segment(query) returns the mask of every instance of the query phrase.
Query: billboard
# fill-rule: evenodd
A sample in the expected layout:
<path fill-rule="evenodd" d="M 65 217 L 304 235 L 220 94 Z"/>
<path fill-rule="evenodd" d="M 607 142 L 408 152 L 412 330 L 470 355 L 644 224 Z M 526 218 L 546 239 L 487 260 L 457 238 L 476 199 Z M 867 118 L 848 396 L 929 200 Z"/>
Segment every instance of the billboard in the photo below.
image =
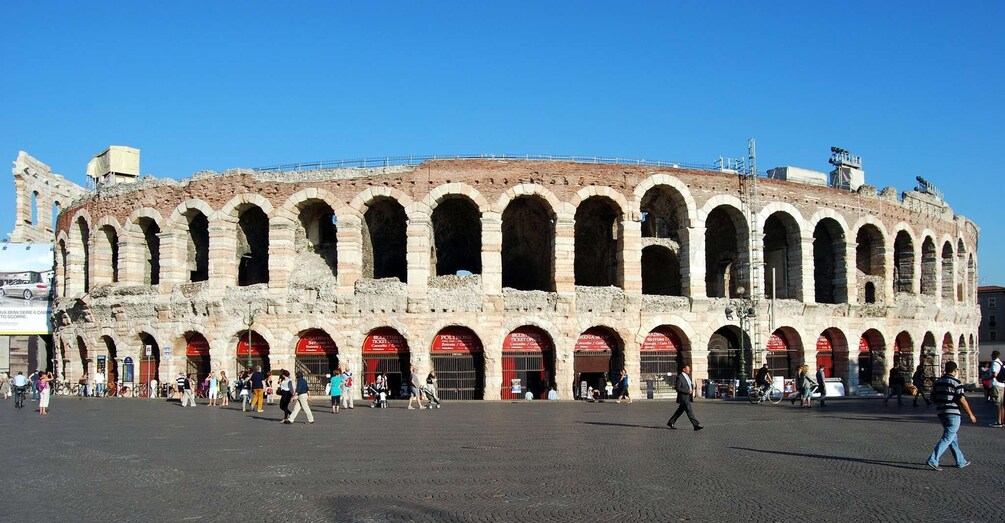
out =
<path fill-rule="evenodd" d="M 53 292 L 54 258 L 52 246 L 47 244 L 19 243 L 3 243 L 0 249 L 0 335 L 43 335 L 52 333 L 50 320 Z"/>

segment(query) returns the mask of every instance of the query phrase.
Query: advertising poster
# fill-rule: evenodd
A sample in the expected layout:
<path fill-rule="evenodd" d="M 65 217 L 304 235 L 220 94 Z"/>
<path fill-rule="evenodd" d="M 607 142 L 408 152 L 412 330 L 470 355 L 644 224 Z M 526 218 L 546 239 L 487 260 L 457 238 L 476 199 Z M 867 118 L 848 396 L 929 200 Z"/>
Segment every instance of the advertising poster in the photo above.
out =
<path fill-rule="evenodd" d="M 52 283 L 54 272 L 54 258 L 52 246 L 47 244 L 19 243 L 1 243 L 0 248 L 0 335 L 40 335 L 51 334 L 50 316 L 53 292 Z"/>

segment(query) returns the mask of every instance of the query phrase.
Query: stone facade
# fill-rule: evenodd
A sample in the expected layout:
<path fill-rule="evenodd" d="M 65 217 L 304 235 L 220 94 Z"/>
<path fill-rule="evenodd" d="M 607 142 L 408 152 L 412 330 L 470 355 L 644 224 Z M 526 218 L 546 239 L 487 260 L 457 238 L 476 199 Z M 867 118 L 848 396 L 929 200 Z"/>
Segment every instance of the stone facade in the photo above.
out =
<path fill-rule="evenodd" d="M 54 314 L 55 342 L 70 378 L 94 367 L 95 356 L 141 359 L 144 345 L 154 345 L 162 381 L 185 369 L 188 340 L 197 333 L 207 340 L 212 370 L 237 370 L 237 345 L 250 327 L 268 343 L 271 367 L 294 368 L 297 342 L 304 333 L 323 331 L 336 343 L 340 363 L 361 370 L 365 340 L 376 328 L 391 327 L 407 340 L 410 361 L 423 375 L 431 366 L 434 337 L 448 326 L 466 327 L 484 347 L 480 397 L 499 400 L 503 391 L 504 341 L 513 330 L 532 325 L 554 344 L 552 379 L 561 398 L 572 398 L 577 375 L 577 342 L 587 331 L 604 333 L 616 360 L 633 377 L 635 397 L 642 394 L 640 372 L 652 373 L 642 347 L 651 331 L 672 332 L 677 362 L 690 361 L 696 378 L 734 376 L 738 341 L 762 340 L 747 359 L 747 366 L 772 359 L 767 342 L 783 348 L 788 368 L 826 356 L 851 392 L 859 389 L 860 346 L 873 354 L 872 382 L 880 381 L 899 350 L 904 367 L 923 362 L 922 353 L 943 353 L 960 361 L 964 376 L 973 382 L 979 312 L 976 301 L 978 227 L 943 204 L 914 191 L 903 194 L 864 186 L 857 193 L 763 178 L 751 212 L 761 236 L 751 241 L 743 179 L 734 174 L 674 168 L 537 161 L 435 160 L 417 166 L 276 173 L 244 170 L 199 173 L 184 181 L 146 178 L 88 193 L 63 210 L 56 227 L 57 297 Z M 754 290 L 756 318 L 750 339 L 724 313 L 741 285 Z M 764 259 L 764 282 L 748 282 L 750 260 Z M 763 256 L 750 256 L 750 245 L 763 246 Z"/>

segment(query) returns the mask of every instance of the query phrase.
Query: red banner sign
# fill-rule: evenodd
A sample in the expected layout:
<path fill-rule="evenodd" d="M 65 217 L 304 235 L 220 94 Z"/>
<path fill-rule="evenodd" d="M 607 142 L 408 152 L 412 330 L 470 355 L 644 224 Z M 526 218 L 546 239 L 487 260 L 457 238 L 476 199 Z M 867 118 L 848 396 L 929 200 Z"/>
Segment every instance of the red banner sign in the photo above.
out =
<path fill-rule="evenodd" d="M 363 353 L 405 353 L 409 352 L 408 344 L 404 337 L 391 327 L 377 328 L 369 334 L 365 340 L 363 346 Z"/>
<path fill-rule="evenodd" d="M 640 351 L 645 352 L 666 351 L 675 352 L 679 351 L 682 344 L 679 338 L 671 328 L 666 326 L 662 326 L 654 329 L 647 335 L 643 342 Z"/>
<path fill-rule="evenodd" d="M 614 335 L 602 328 L 591 328 L 580 335 L 574 347 L 574 351 L 612 351 L 617 344 Z"/>
<path fill-rule="evenodd" d="M 536 327 L 528 326 L 522 326 L 509 333 L 504 340 L 502 348 L 503 352 L 549 352 L 554 351 L 550 337 L 542 330 Z"/>
<path fill-rule="evenodd" d="M 825 334 L 821 334 L 817 341 L 816 346 L 817 351 L 832 351 L 832 345 L 830 340 Z"/>
<path fill-rule="evenodd" d="M 768 338 L 766 347 L 768 351 L 779 351 L 783 352 L 788 350 L 787 343 L 785 339 L 781 336 L 776 333 L 774 333 Z"/>
<path fill-rule="evenodd" d="M 871 349 L 865 337 L 861 337 L 860 339 L 859 348 L 860 353 L 863 352 L 871 352 Z"/>
<path fill-rule="evenodd" d="M 320 330 L 313 330 L 304 334 L 297 343 L 296 350 L 296 354 L 337 354 L 338 350 L 336 344 L 328 334 Z"/>
<path fill-rule="evenodd" d="M 449 327 L 440 331 L 434 339 L 431 352 L 449 352 L 454 353 L 458 352 L 475 353 L 479 353 L 483 351 L 483 347 L 478 337 L 469 329 L 462 327 Z"/>
<path fill-rule="evenodd" d="M 208 357 L 210 354 L 210 350 L 209 343 L 203 335 L 199 334 L 194 334 L 187 340 L 186 355 L 190 357 Z"/>
<path fill-rule="evenodd" d="M 263 337 L 256 332 L 252 332 L 251 339 L 251 345 L 249 350 L 248 338 L 247 334 L 243 335 L 238 342 L 237 353 L 240 356 L 246 356 L 250 354 L 256 356 L 269 355 L 269 344 Z"/>

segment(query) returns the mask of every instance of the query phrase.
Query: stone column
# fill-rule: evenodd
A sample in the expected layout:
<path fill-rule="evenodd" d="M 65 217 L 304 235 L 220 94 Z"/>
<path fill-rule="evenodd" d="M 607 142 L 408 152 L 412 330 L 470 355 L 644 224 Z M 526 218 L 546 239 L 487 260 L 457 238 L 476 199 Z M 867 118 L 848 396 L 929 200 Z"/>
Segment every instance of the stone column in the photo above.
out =
<path fill-rule="evenodd" d="M 229 287 L 236 286 L 238 268 L 236 256 L 236 230 L 237 224 L 236 219 L 226 218 L 213 219 L 209 224 L 209 288 L 222 289 Z"/>
<path fill-rule="evenodd" d="M 556 216 L 554 228 L 555 235 L 554 244 L 554 290 L 559 293 L 573 294 L 575 290 L 575 274 L 574 270 L 575 248 L 574 225 L 574 215 L 570 213 L 559 212 Z"/>
<path fill-rule="evenodd" d="M 688 229 L 688 237 L 686 255 L 686 263 L 681 256 L 682 272 L 688 275 L 688 281 L 684 290 L 686 295 L 696 299 L 705 299 L 707 295 L 706 281 L 705 230 L 704 223 L 698 225 L 695 220 L 696 224 Z M 685 265 L 689 268 L 685 273 L 684 269 Z M 680 250 L 684 250 L 683 244 Z"/>
<path fill-rule="evenodd" d="M 355 283 L 362 277 L 362 239 L 361 220 L 357 215 L 346 213 L 339 218 L 336 234 L 338 250 L 337 270 L 338 294 L 345 296 L 353 296 Z"/>
<path fill-rule="evenodd" d="M 801 267 L 800 269 L 802 277 L 802 288 L 801 290 L 804 304 L 811 304 L 816 303 L 815 294 L 815 272 L 814 259 L 813 238 L 811 234 L 810 236 L 802 236 L 800 239 L 800 249 L 802 253 Z"/>
<path fill-rule="evenodd" d="M 697 331 L 694 339 L 689 340 L 690 345 L 691 367 L 692 372 L 691 376 L 695 386 L 699 388 L 696 392 L 696 396 L 700 397 L 704 397 L 704 381 L 709 378 L 708 367 L 708 338 L 703 331 Z"/>
<path fill-rule="evenodd" d="M 294 242 L 295 232 L 295 224 L 284 218 L 277 217 L 270 220 L 269 229 L 269 288 L 275 290 L 283 290 L 287 288 L 289 279 L 296 257 Z"/>
<path fill-rule="evenodd" d="M 856 248 L 857 244 L 853 241 L 845 241 L 844 255 L 845 283 L 847 303 L 853 305 L 857 305 L 859 295 L 857 277 Z"/>
<path fill-rule="evenodd" d="M 482 248 L 481 252 L 482 262 L 482 288 L 485 295 L 497 295 L 502 293 L 502 263 L 501 259 L 502 239 L 502 221 L 501 214 L 495 212 L 487 211 L 482 214 L 481 220 L 482 226 Z"/>
<path fill-rule="evenodd" d="M 429 308 L 424 306 L 427 298 L 428 285 L 432 270 L 430 265 L 431 233 L 431 220 L 429 214 L 422 212 L 413 212 L 408 217 L 406 246 L 407 290 L 409 304 L 409 312 L 413 312 L 412 303 L 420 310 Z"/>
<path fill-rule="evenodd" d="M 187 240 L 188 227 L 186 223 L 179 228 L 172 227 L 168 232 L 160 232 L 161 260 L 161 275 L 160 282 L 169 291 L 174 285 L 187 283 L 190 275 L 189 270 Z"/>
<path fill-rule="evenodd" d="M 569 338 L 563 335 L 553 340 L 555 344 L 555 358 L 556 388 L 560 400 L 570 400 L 575 398 L 574 390 L 578 389 L 579 384 L 574 382 L 575 377 L 573 348 L 575 343 L 575 337 Z"/>
<path fill-rule="evenodd" d="M 621 233 L 619 240 L 618 259 L 620 268 L 619 275 L 619 282 L 626 293 L 641 294 L 642 290 L 641 257 L 642 249 L 641 217 L 635 210 L 620 223 Z"/>

